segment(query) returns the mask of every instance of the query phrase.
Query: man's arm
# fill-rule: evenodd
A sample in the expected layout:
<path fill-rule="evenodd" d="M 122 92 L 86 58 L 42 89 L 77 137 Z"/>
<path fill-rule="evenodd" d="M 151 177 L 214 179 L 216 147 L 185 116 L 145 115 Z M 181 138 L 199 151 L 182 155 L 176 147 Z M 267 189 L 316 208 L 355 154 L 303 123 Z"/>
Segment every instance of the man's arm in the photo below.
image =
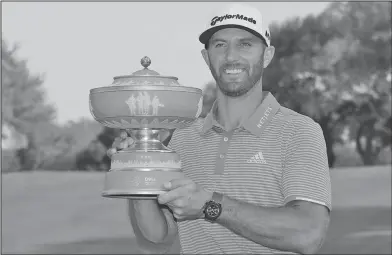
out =
<path fill-rule="evenodd" d="M 177 227 L 177 223 L 175 222 L 171 212 L 165 206 L 159 205 L 156 200 L 128 200 L 129 216 L 138 245 L 141 252 L 160 254 L 168 253 L 178 233 Z"/>
<path fill-rule="evenodd" d="M 223 195 L 222 206 L 223 211 L 216 222 L 237 234 L 262 245 L 278 250 L 296 252 L 303 254 L 313 254 L 319 249 L 324 239 L 329 223 L 329 210 L 324 206 L 304 201 L 292 201 L 285 206 L 273 208 L 256 206 L 248 203 L 244 203 Z"/>

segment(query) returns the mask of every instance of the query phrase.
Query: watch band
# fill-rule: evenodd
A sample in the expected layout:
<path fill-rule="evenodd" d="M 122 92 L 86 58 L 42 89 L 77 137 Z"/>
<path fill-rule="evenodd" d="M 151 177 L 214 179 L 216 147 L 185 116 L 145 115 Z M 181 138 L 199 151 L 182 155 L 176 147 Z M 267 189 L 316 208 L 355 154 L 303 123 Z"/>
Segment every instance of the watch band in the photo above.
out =
<path fill-rule="evenodd" d="M 211 199 L 211 200 L 217 203 L 220 203 L 220 205 L 223 199 L 223 195 L 219 193 L 215 192 L 214 191 Z"/>

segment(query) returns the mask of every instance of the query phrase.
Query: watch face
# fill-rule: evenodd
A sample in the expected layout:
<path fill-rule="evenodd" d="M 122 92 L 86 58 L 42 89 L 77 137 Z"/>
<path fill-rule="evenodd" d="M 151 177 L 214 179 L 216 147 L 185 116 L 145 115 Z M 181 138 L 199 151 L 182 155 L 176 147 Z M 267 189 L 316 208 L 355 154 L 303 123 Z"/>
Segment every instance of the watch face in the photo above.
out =
<path fill-rule="evenodd" d="M 210 203 L 207 207 L 205 211 L 209 218 L 215 218 L 219 216 L 221 210 L 221 206 L 220 208 L 219 204 L 214 203 Z"/>

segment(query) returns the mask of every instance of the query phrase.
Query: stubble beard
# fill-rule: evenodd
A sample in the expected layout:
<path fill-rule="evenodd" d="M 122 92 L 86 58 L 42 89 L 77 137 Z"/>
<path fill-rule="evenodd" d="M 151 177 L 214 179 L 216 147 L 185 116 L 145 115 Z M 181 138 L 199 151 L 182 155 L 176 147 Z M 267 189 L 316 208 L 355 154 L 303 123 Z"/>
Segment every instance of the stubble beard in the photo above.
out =
<path fill-rule="evenodd" d="M 262 78 L 264 69 L 263 66 L 263 62 L 262 60 L 254 67 L 259 68 L 261 68 L 261 71 L 254 75 L 253 76 L 249 75 L 247 80 L 243 81 L 241 85 L 240 84 L 238 89 L 232 90 L 229 89 L 230 85 L 229 86 L 230 83 L 223 82 L 215 71 L 211 69 L 212 73 L 213 76 L 217 84 L 219 89 L 225 96 L 234 98 L 243 96 L 244 95 L 251 91 L 252 91 Z"/>

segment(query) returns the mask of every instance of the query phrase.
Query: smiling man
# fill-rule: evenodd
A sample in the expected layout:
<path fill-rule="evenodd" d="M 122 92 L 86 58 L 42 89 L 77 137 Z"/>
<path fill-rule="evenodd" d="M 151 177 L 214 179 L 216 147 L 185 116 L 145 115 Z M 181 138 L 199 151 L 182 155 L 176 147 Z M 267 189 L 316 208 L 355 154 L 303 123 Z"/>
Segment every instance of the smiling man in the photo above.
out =
<path fill-rule="evenodd" d="M 311 119 L 281 106 L 271 93 L 262 90 L 263 71 L 273 59 L 274 47 L 270 45 L 270 33 L 258 10 L 242 4 L 230 4 L 209 18 L 206 30 L 201 33 L 199 40 L 204 46 L 202 55 L 218 86 L 217 99 L 206 118 L 197 120 L 191 127 L 174 131 L 169 146 L 180 155 L 186 179 L 173 180 L 165 185 L 167 192 L 159 196 L 157 200 L 129 200 L 129 215 L 138 243 L 148 253 L 163 253 L 169 250 L 175 239 L 179 236 L 182 254 L 249 254 L 296 253 L 309 254 L 317 252 L 323 242 L 329 223 L 329 215 L 331 208 L 331 188 L 325 141 L 320 126 Z M 108 151 L 110 156 L 118 149 L 126 147 L 132 140 L 125 136 L 114 141 L 114 148 Z"/>

